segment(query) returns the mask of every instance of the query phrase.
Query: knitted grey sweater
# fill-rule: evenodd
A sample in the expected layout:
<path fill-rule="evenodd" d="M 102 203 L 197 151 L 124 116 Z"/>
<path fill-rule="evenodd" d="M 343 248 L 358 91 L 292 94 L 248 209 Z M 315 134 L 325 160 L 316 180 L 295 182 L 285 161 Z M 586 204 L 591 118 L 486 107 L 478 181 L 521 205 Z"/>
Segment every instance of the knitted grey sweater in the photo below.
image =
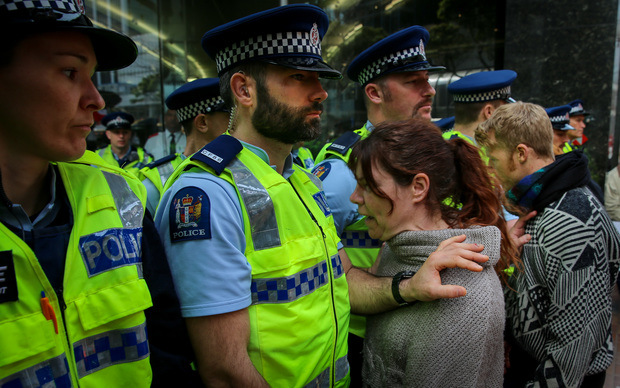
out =
<path fill-rule="evenodd" d="M 444 239 L 466 233 L 468 243 L 484 244 L 486 250 L 482 252 L 490 257 L 481 273 L 460 269 L 448 269 L 441 272 L 442 283 L 462 285 L 467 289 L 467 295 L 460 298 L 423 302 L 368 317 L 364 353 L 363 379 L 366 386 L 377 387 L 502 387 L 504 361 L 503 334 L 505 313 L 502 287 L 493 267 L 499 261 L 501 234 L 496 227 L 489 226 L 466 229 L 454 229 L 404 232 L 390 239 L 384 248 L 378 270 L 378 276 L 392 276 L 403 270 L 417 271 L 428 257 Z"/>

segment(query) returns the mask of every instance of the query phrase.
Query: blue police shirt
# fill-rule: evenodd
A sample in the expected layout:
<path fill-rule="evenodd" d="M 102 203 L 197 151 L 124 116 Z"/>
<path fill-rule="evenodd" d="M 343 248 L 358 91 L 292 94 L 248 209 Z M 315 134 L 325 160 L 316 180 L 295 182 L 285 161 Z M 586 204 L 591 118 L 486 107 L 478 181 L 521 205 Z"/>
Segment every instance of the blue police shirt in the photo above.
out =
<path fill-rule="evenodd" d="M 333 215 L 336 228 L 338 235 L 342 235 L 343 230 L 349 225 L 354 223 L 362 217 L 358 212 L 358 206 L 350 201 L 350 197 L 355 189 L 357 182 L 353 173 L 342 159 L 334 158 L 325 160 L 316 165 L 313 171 L 322 181 L 327 202 L 329 205 Z"/>
<path fill-rule="evenodd" d="M 334 220 L 338 235 L 341 236 L 345 228 L 363 218 L 358 212 L 358 206 L 350 201 L 350 197 L 354 191 L 357 184 L 355 177 L 345 161 L 339 158 L 329 158 L 318 163 L 312 171 L 316 175 L 322 180 L 327 201 L 333 214 Z M 371 131 L 375 128 L 370 121 L 366 121 L 366 126 L 367 130 Z"/>

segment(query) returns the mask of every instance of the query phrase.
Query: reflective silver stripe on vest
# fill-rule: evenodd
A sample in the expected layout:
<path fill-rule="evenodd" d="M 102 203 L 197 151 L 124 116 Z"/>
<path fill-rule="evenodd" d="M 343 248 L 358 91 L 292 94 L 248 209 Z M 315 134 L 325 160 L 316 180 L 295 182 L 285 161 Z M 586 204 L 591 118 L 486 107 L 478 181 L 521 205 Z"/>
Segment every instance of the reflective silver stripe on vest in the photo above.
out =
<path fill-rule="evenodd" d="M 142 204 L 136 194 L 130 189 L 129 185 L 122 176 L 104 171 L 102 171 L 112 192 L 112 195 L 124 228 L 138 228 L 142 226 L 144 211 Z"/>
<path fill-rule="evenodd" d="M 111 190 L 114 201 L 119 215 L 124 227 L 127 228 L 141 228 L 144 215 L 144 208 L 141 202 L 135 193 L 131 189 L 128 184 L 122 176 L 104 171 L 102 172 Z M 142 261 L 136 264 L 139 277 L 143 279 L 143 272 Z"/>
<path fill-rule="evenodd" d="M 78 377 L 82 378 L 92 373 L 116 364 L 138 361 L 149 357 L 149 347 L 147 339 L 146 326 L 146 322 L 142 324 L 134 327 L 124 329 L 114 330 L 92 336 L 76 342 L 73 345 L 77 369 Z"/>
<path fill-rule="evenodd" d="M 72 387 L 72 384 L 66 355 L 64 353 L 56 357 L 42 362 L 6 377 L 0 380 L 0 387 L 65 387 Z"/>
<path fill-rule="evenodd" d="M 101 148 L 98 152 L 99 156 L 104 157 L 106 148 Z"/>
<path fill-rule="evenodd" d="M 303 171 L 317 187 L 318 188 L 321 190 L 323 190 L 322 181 L 315 175 L 309 172 L 305 171 Z"/>
<path fill-rule="evenodd" d="M 278 227 L 272 200 L 267 191 L 264 187 L 245 165 L 236 158 L 228 167 L 233 175 L 234 179 L 247 211 L 252 235 L 252 239 L 255 251 L 276 247 L 281 245 Z"/>
<path fill-rule="evenodd" d="M 349 372 L 349 363 L 346 355 L 335 361 L 335 381 L 337 382 L 345 378 Z M 330 369 L 328 368 L 320 373 L 317 377 L 304 386 L 305 388 L 316 387 L 330 387 Z"/>
<path fill-rule="evenodd" d="M 167 179 L 171 176 L 174 171 L 174 169 L 171 162 L 169 162 L 162 165 L 156 167 L 161 180 L 162 186 L 165 186 Z"/>

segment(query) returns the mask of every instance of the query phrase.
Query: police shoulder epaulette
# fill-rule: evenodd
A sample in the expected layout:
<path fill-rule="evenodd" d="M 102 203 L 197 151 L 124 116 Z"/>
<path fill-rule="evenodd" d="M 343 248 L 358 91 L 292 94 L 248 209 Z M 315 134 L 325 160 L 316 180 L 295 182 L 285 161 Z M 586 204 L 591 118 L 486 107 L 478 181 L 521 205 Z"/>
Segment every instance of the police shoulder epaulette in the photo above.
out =
<path fill-rule="evenodd" d="M 174 160 L 177 156 L 177 154 L 170 154 L 152 162 L 146 165 L 147 168 L 153 168 L 161 165 L 167 162 Z"/>
<path fill-rule="evenodd" d="M 362 136 L 352 131 L 348 131 L 343 134 L 334 141 L 327 149 L 327 151 L 332 151 L 337 152 L 343 155 L 347 153 L 347 152 Z"/>
<path fill-rule="evenodd" d="M 190 159 L 203 162 L 215 170 L 218 175 L 222 173 L 226 167 L 243 148 L 242 144 L 238 140 L 231 136 L 227 135 L 221 135 L 193 155 Z"/>

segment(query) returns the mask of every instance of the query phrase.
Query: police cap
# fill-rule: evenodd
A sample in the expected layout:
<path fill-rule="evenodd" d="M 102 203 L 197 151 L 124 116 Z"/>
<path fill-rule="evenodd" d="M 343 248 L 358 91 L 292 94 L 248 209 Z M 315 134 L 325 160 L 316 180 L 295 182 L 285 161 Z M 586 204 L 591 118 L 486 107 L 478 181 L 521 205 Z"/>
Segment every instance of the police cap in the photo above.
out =
<path fill-rule="evenodd" d="M 318 72 L 320 77 L 338 79 L 342 77 L 340 73 L 325 63 L 321 56 L 321 41 L 328 28 L 329 23 L 327 15 L 322 9 L 316 6 L 307 4 L 292 4 L 271 9 L 247 16 L 225 24 L 206 32 L 202 39 L 202 47 L 215 62 L 220 76 L 230 68 L 248 61 L 259 61 L 307 71 Z"/>
<path fill-rule="evenodd" d="M 101 124 L 105 126 L 106 130 L 123 129 L 132 129 L 131 125 L 134 121 L 134 117 L 130 114 L 125 112 L 114 112 L 108 114 L 101 119 Z"/>
<path fill-rule="evenodd" d="M 455 116 L 451 116 L 434 121 L 433 123 L 443 131 L 447 131 L 452 129 L 454 126 L 455 120 Z"/>
<path fill-rule="evenodd" d="M 80 32 L 88 36 L 91 40 L 97 60 L 97 70 L 117 70 L 128 66 L 136 60 L 138 54 L 136 45 L 129 37 L 111 30 L 95 27 L 90 19 L 86 15 L 83 0 L 60 0 L 40 1 L 18 0 L 0 0 L 0 30 L 2 34 L 21 35 L 59 31 L 73 31 Z"/>
<path fill-rule="evenodd" d="M 204 78 L 192 81 L 183 85 L 174 91 L 166 98 L 165 103 L 168 108 L 176 111 L 177 117 L 180 122 L 193 118 L 202 113 L 219 112 L 227 112 L 229 111 L 220 95 L 219 82 L 219 78 Z"/>
<path fill-rule="evenodd" d="M 513 82 L 517 77 L 517 73 L 511 70 L 498 70 L 494 71 L 487 71 L 471 74 L 449 84 L 448 90 L 452 95 L 454 103 L 474 103 L 498 100 L 503 100 L 510 103 L 515 102 L 511 95 L 511 86 Z"/>
<path fill-rule="evenodd" d="M 553 129 L 564 130 L 571 130 L 575 128 L 568 124 L 570 123 L 569 113 L 571 109 L 571 105 L 563 105 L 561 106 L 553 107 L 545 109 L 549 117 L 552 124 Z"/>
<path fill-rule="evenodd" d="M 427 30 L 420 26 L 412 26 L 397 32 L 379 41 L 358 55 L 350 64 L 347 70 L 347 74 L 350 79 L 364 85 L 377 78 L 386 74 L 392 73 L 423 70 L 432 71 L 445 70 L 444 66 L 431 66 L 427 60 L 425 52 L 430 36 Z"/>
<path fill-rule="evenodd" d="M 583 101 L 580 99 L 576 99 L 567 104 L 571 106 L 571 109 L 569 113 L 569 116 L 573 116 L 582 115 L 586 116 L 590 115 L 590 113 L 586 111 L 583 105 Z"/>

